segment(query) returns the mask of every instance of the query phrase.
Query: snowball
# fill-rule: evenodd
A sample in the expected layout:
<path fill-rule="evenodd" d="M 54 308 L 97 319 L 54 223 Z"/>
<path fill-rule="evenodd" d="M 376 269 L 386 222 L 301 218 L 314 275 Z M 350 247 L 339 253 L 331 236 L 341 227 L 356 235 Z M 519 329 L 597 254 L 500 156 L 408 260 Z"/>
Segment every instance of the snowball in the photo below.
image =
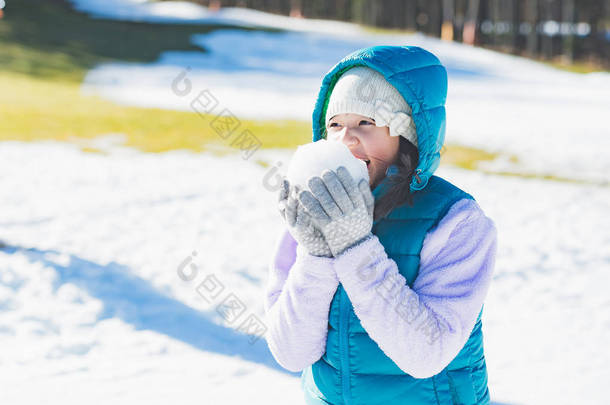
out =
<path fill-rule="evenodd" d="M 298 185 L 302 190 L 309 189 L 307 182 L 312 176 L 321 176 L 322 172 L 327 169 L 335 171 L 340 166 L 344 166 L 351 175 L 357 184 L 363 179 L 369 182 L 369 175 L 366 163 L 354 157 L 347 146 L 341 142 L 322 139 L 315 142 L 299 146 L 291 159 L 287 173 L 287 178 L 291 185 Z"/>

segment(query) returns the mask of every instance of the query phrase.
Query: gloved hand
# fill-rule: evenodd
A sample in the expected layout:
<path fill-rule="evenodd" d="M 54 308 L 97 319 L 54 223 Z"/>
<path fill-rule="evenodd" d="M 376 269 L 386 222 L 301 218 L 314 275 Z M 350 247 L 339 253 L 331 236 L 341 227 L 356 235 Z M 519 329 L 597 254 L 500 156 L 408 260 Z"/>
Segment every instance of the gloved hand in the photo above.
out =
<path fill-rule="evenodd" d="M 282 182 L 282 187 L 279 192 L 278 201 L 278 208 L 282 217 L 285 221 L 289 231 L 298 244 L 303 246 L 308 253 L 314 256 L 327 257 L 333 257 L 332 253 L 320 230 L 314 227 L 311 217 L 297 199 L 297 193 L 300 191 L 297 186 L 291 188 L 289 182 L 284 178 Z"/>
<path fill-rule="evenodd" d="M 357 185 L 345 167 L 340 166 L 336 172 L 329 170 L 324 171 L 321 178 L 316 176 L 309 179 L 308 184 L 311 191 L 303 190 L 298 193 L 298 199 L 311 216 L 317 228 L 319 228 L 334 257 L 339 255 L 345 250 L 372 235 L 373 214 L 374 208 L 374 199 L 367 181 L 363 179 Z"/>

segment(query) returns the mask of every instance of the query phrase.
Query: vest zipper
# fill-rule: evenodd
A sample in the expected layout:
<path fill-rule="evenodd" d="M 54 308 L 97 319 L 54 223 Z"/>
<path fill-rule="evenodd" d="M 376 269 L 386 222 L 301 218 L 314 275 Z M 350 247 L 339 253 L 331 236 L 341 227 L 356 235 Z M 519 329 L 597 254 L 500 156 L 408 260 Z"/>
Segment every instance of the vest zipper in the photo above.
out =
<path fill-rule="evenodd" d="M 340 331 L 339 336 L 340 340 L 339 344 L 340 352 L 341 376 L 343 397 L 345 405 L 351 405 L 351 393 L 349 377 L 349 363 L 348 332 L 349 310 L 347 295 L 341 284 L 340 307 L 340 325 L 339 323 Z"/>

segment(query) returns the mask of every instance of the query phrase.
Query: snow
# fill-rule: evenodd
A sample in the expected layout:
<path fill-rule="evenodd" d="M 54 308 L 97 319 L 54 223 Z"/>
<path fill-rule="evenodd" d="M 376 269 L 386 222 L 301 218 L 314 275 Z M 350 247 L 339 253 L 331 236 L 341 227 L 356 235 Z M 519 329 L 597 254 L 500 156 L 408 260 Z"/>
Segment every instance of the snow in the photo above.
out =
<path fill-rule="evenodd" d="M 329 141 L 323 139 L 316 142 L 298 146 L 290 161 L 287 173 L 287 178 L 291 185 L 298 186 L 302 190 L 309 189 L 308 180 L 314 176 L 321 176 L 323 171 L 328 169 L 335 171 L 341 166 L 345 167 L 357 184 L 363 179 L 369 182 L 369 176 L 366 163 L 354 157 L 346 145 L 341 142 Z"/>
<path fill-rule="evenodd" d="M 282 402 L 284 396 L 296 404 L 301 397 L 297 379 L 274 362 L 263 338 L 252 343 L 248 336 L 237 332 L 238 321 L 229 326 L 215 308 L 231 291 L 248 307 L 245 313 L 263 317 L 262 297 L 267 261 L 274 235 L 259 222 L 271 224 L 276 232 L 280 223 L 258 176 L 263 168 L 254 169 L 239 157 L 226 159 L 180 152 L 159 155 L 120 150 L 107 155 L 81 153 L 77 147 L 45 142 L 30 144 L 4 142 L 0 148 L 2 194 L 0 220 L 0 238 L 6 246 L 0 252 L 0 342 L 3 347 L 0 376 L 4 382 L 0 398 L 1 403 L 81 403 L 87 401 L 127 403 L 183 401 L 192 402 L 196 397 L 204 403 L 243 403 L 247 397 L 255 403 Z M 214 274 L 227 290 L 210 304 L 196 290 L 209 274 Z M 181 279 L 176 268 L 196 251 L 197 277 L 188 282 Z M 279 392 L 260 392 L 259 387 L 271 380 Z M 244 210 L 242 195 L 255 196 Z M 33 164 L 22 165 L 25 157 Z"/>
<path fill-rule="evenodd" d="M 259 149 L 247 160 L 237 153 L 226 155 L 177 151 L 151 155 L 122 147 L 123 134 L 109 134 L 83 143 L 104 153 L 83 153 L 78 145 L 55 142 L 0 142 L 0 346 L 1 403 L 120 403 L 303 403 L 298 376 L 277 366 L 263 340 L 237 331 L 245 316 L 263 317 L 263 296 L 270 254 L 283 226 L 276 209 L 278 174 L 286 171 L 294 151 Z M 435 173 L 472 194 L 498 230 L 498 252 L 495 271 L 482 318 L 492 404 L 602 404 L 609 395 L 610 300 L 606 289 L 610 279 L 610 207 L 608 130 L 604 118 L 610 81 L 606 73 L 579 75 L 562 72 L 516 57 L 419 36 L 352 34 L 349 38 L 333 33 L 344 24 L 325 22 L 306 30 L 272 33 L 224 29 L 194 36 L 192 40 L 209 52 L 166 52 L 153 64 L 103 64 L 90 71 L 83 88 L 122 103 L 188 110 L 204 89 L 216 99 L 214 114 L 226 107 L 241 117 L 309 119 L 323 74 L 347 52 L 376 43 L 421 45 L 438 55 L 449 70 L 448 127 L 446 142 L 475 146 L 506 154 L 482 168 L 550 174 L 592 181 L 584 184 L 488 174 L 441 165 Z M 211 20 L 204 9 L 182 3 L 74 0 L 74 5 L 96 17 L 174 23 Z M 243 24 L 303 24 L 298 20 L 240 10 Z M 245 307 L 242 317 L 232 321 L 216 309 L 231 293 Z M 215 299 L 201 293 L 211 279 L 225 287 Z M 506 157 L 509 153 L 519 156 L 517 164 Z M 227 18 L 238 11 L 225 9 Z"/>
<path fill-rule="evenodd" d="M 105 154 L 82 153 L 76 145 L 47 142 L 34 143 L 4 142 L 1 148 L 0 238 L 6 245 L 0 252 L 0 344 L 4 347 L 0 370 L 4 387 L 0 395 L 4 403 L 75 403 L 95 397 L 99 402 L 134 403 L 200 400 L 204 403 L 302 403 L 298 375 L 286 372 L 274 363 L 263 339 L 252 344 L 216 311 L 219 301 L 206 302 L 196 290 L 207 275 L 214 274 L 226 288 L 219 300 L 232 292 L 246 305 L 247 312 L 263 318 L 262 296 L 273 244 L 284 227 L 276 210 L 276 183 L 268 179 L 292 159 L 292 151 L 258 150 L 255 157 L 273 165 L 266 168 L 236 154 L 219 157 L 211 153 L 171 152 L 151 155 L 108 145 Z M 610 257 L 609 188 L 603 187 L 490 175 L 442 166 L 435 173 L 471 193 L 498 228 L 499 248 L 495 272 L 484 310 L 484 332 L 491 398 L 499 403 L 548 404 L 597 403 L 608 394 L 610 352 L 602 349 L 610 338 L 610 315 L 607 288 Z M 190 282 L 180 278 L 176 269 L 186 260 L 197 265 L 196 277 Z M 556 381 L 571 381 L 558 391 Z"/>

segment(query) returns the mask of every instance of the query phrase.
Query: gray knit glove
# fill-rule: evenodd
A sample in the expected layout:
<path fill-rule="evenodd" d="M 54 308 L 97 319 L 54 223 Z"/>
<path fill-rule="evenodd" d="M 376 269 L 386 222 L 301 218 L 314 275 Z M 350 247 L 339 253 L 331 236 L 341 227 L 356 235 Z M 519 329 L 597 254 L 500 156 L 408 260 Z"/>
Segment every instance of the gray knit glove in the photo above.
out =
<path fill-rule="evenodd" d="M 321 232 L 329 246 L 334 257 L 338 256 L 345 250 L 370 236 L 373 222 L 374 199 L 367 181 L 363 179 L 357 185 L 345 167 L 341 166 L 335 172 L 328 170 L 323 171 L 321 178 L 316 176 L 309 179 L 308 184 L 311 191 L 299 191 L 298 198 L 300 202 L 310 214 L 316 226 Z"/>
<path fill-rule="evenodd" d="M 279 192 L 278 201 L 278 208 L 282 217 L 285 221 L 289 232 L 299 245 L 303 246 L 308 253 L 314 256 L 327 257 L 332 257 L 332 253 L 320 230 L 314 227 L 311 217 L 297 199 L 297 195 L 300 190 L 297 186 L 291 187 L 288 181 L 284 178 L 282 183 L 282 187 Z"/>

